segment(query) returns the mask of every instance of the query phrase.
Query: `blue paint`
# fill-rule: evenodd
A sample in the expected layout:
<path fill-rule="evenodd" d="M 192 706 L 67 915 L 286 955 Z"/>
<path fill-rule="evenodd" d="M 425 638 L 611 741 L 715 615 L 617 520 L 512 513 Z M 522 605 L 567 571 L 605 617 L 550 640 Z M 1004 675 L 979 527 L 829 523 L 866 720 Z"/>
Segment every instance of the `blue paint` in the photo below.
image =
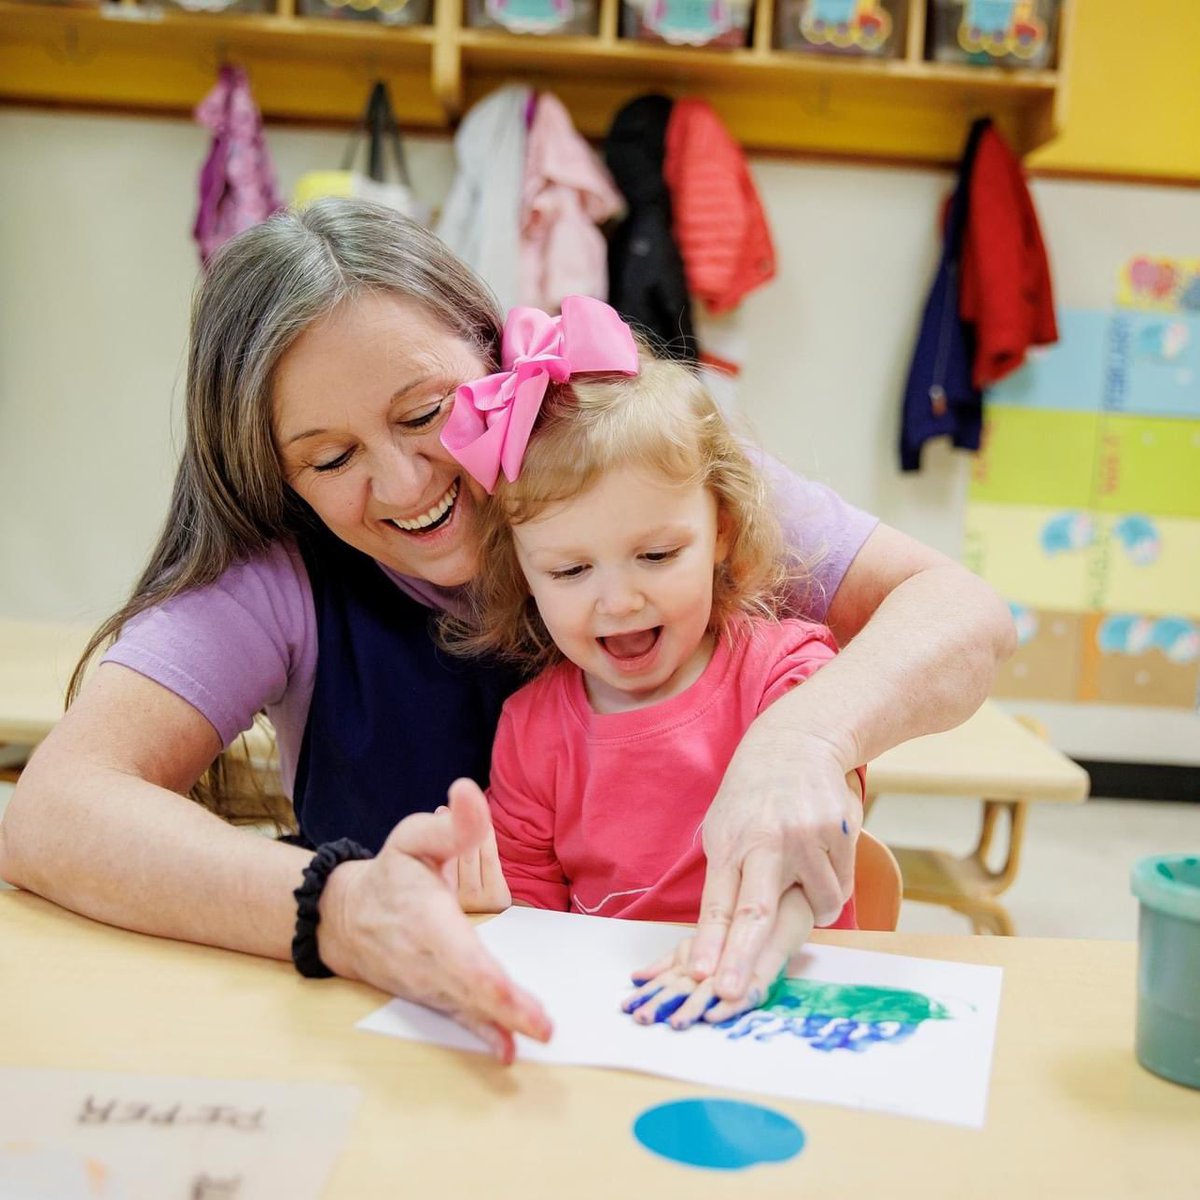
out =
<path fill-rule="evenodd" d="M 656 1010 L 654 1018 L 655 1023 L 665 1023 L 689 998 L 689 994 L 676 994 L 661 1003 Z"/>
<path fill-rule="evenodd" d="M 623 1003 L 623 1010 L 628 1013 L 632 1013 L 661 993 L 663 987 L 659 987 L 644 995 L 631 997 Z"/>
<path fill-rule="evenodd" d="M 667 1103 L 647 1110 L 638 1117 L 633 1126 L 634 1136 L 651 1152 L 678 1163 L 713 1170 L 740 1170 L 760 1163 L 783 1162 L 798 1155 L 805 1145 L 805 1134 L 793 1121 L 780 1112 L 757 1105 L 728 1099 L 692 1099 Z"/>
<path fill-rule="evenodd" d="M 868 1022 L 821 1014 L 791 1017 L 774 1012 L 760 1010 L 733 1017 L 719 1024 L 717 1028 L 725 1031 L 728 1040 L 751 1039 L 758 1042 L 769 1041 L 781 1035 L 791 1035 L 806 1041 L 812 1049 L 824 1052 L 839 1050 L 861 1053 L 874 1045 L 887 1042 L 898 1043 L 909 1039 L 918 1029 L 918 1024 L 895 1021 L 880 1021 Z"/>

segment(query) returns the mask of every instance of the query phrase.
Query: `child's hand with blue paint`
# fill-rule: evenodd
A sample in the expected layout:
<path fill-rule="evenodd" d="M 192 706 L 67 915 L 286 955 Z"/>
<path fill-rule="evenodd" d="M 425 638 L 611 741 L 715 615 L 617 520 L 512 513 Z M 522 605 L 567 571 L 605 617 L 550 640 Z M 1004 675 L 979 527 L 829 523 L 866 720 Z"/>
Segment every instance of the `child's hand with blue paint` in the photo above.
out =
<path fill-rule="evenodd" d="M 447 861 L 443 867 L 443 875 L 448 886 L 457 893 L 460 906 L 465 913 L 500 913 L 512 905 L 511 894 L 502 871 L 494 830 L 489 816 L 487 834 L 481 843 L 465 855 Z M 449 789 L 449 802 L 478 804 L 487 812 L 487 799 L 474 781 L 463 778 L 453 782 Z M 435 814 L 449 819 L 450 807 L 442 806 Z"/>
<path fill-rule="evenodd" d="M 700 1020 L 716 1025 L 759 1006 L 766 1000 L 769 990 L 791 956 L 803 946 L 810 936 L 814 921 L 812 910 L 801 888 L 793 886 L 781 899 L 776 921 L 763 953 L 759 957 L 748 991 L 740 1001 L 725 1001 L 716 996 L 712 976 L 696 981 L 690 965 L 692 937 L 685 938 L 671 953 L 631 977 L 637 988 L 621 1005 L 640 1024 L 668 1023 L 675 1029 L 686 1029 Z"/>

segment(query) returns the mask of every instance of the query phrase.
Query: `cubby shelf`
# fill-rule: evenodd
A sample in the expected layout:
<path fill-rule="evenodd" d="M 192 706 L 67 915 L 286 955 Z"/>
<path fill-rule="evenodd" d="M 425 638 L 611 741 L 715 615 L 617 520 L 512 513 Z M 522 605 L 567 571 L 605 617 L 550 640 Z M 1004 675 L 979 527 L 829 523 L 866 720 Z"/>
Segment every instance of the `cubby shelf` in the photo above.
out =
<path fill-rule="evenodd" d="M 523 36 L 463 26 L 462 0 L 435 0 L 432 25 L 403 27 L 299 17 L 288 0 L 273 15 L 190 13 L 121 2 L 90 9 L 0 0 L 0 101 L 168 114 L 188 110 L 205 94 L 221 61 L 234 61 L 247 68 L 259 103 L 268 119 L 341 122 L 356 118 L 372 80 L 387 80 L 400 118 L 410 128 L 449 129 L 472 102 L 502 82 L 516 79 L 560 94 L 583 132 L 597 137 L 606 130 L 618 106 L 647 89 L 709 98 L 742 143 L 751 150 L 808 152 L 946 162 L 958 154 L 968 119 L 985 111 L 995 117 L 1022 153 L 1048 140 L 1061 122 L 1070 45 L 1071 1 L 1062 7 L 1057 70 L 1020 71 L 924 61 L 924 0 L 911 0 L 905 55 L 895 59 L 857 59 L 795 53 L 772 48 L 773 0 L 756 0 L 753 45 L 737 50 L 673 47 L 619 38 L 619 0 L 600 0 L 599 33 L 588 37 Z"/>

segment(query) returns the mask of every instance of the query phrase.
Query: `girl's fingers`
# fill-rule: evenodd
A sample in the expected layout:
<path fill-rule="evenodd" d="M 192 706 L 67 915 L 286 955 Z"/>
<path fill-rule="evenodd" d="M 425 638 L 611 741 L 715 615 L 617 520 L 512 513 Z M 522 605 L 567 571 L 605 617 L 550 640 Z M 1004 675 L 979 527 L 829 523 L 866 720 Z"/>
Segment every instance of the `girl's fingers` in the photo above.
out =
<path fill-rule="evenodd" d="M 772 984 L 778 972 L 767 977 L 756 973 L 751 982 L 750 988 L 745 997 L 735 1001 L 721 1000 L 707 1009 L 703 1015 L 703 1020 L 711 1024 L 719 1024 L 752 1009 L 759 1007 L 767 998 Z"/>
<path fill-rule="evenodd" d="M 669 1020 L 671 1027 L 678 1030 L 687 1029 L 702 1017 L 706 1011 L 719 1003 L 713 993 L 713 986 L 711 978 L 698 983 L 685 1001 Z"/>
<path fill-rule="evenodd" d="M 650 996 L 633 1011 L 634 1022 L 645 1025 L 666 1022 L 674 1015 L 696 988 L 696 982 L 686 975 L 674 972 L 670 977 L 661 977 L 663 984 L 658 994 Z"/>
<path fill-rule="evenodd" d="M 693 939 L 685 938 L 677 948 L 665 954 L 653 963 L 646 967 L 634 972 L 631 977 L 633 983 L 640 986 L 676 968 L 686 968 L 689 960 Z"/>
<path fill-rule="evenodd" d="M 632 1013 L 653 996 L 662 991 L 662 984 L 658 981 L 662 976 L 658 976 L 645 982 L 621 1002 L 621 1008 L 623 1012 Z"/>

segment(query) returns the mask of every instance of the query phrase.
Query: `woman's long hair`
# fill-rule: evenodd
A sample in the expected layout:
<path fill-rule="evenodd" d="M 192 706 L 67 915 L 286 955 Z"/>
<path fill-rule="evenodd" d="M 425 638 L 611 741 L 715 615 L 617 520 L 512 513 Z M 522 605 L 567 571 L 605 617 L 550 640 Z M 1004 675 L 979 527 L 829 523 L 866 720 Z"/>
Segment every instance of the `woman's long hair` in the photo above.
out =
<path fill-rule="evenodd" d="M 347 200 L 322 200 L 300 211 L 280 213 L 231 240 L 213 259 L 193 298 L 187 374 L 184 447 L 163 529 L 129 600 L 97 629 L 71 677 L 66 703 L 74 701 L 91 658 L 139 614 L 184 592 L 215 582 L 232 564 L 263 553 L 274 542 L 315 518 L 286 484 L 272 432 L 272 386 L 275 370 L 287 350 L 304 331 L 348 299 L 369 291 L 385 292 L 419 303 L 449 335 L 465 339 L 490 363 L 496 359 L 501 322 L 495 300 L 478 278 L 426 229 L 386 207 Z M 223 785 L 229 782 L 229 765 L 219 759 L 193 789 L 192 796 L 222 815 L 254 820 L 262 813 L 231 810 Z"/>

